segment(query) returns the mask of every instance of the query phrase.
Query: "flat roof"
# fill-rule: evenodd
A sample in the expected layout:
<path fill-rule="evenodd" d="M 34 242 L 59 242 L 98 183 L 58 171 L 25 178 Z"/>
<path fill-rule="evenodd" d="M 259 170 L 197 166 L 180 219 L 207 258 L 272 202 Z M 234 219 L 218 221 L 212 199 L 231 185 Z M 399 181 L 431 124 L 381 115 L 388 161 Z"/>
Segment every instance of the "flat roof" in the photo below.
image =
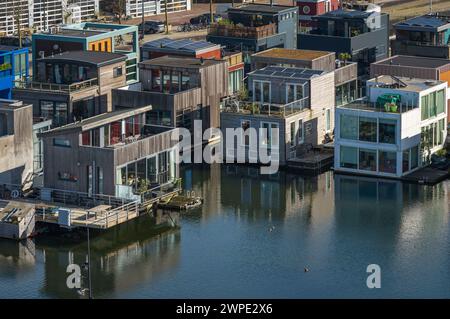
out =
<path fill-rule="evenodd" d="M 309 50 L 295 49 L 274 48 L 267 50 L 253 54 L 253 56 L 258 56 L 262 57 L 275 58 L 294 59 L 311 61 L 321 57 L 323 57 L 331 54 L 334 55 L 336 54 L 333 52 L 323 51 Z"/>
<path fill-rule="evenodd" d="M 184 57 L 163 56 L 157 58 L 144 61 L 139 63 L 139 65 L 147 66 L 157 66 L 170 67 L 187 68 L 198 69 L 210 66 L 216 64 L 225 63 L 220 60 L 207 59 L 203 59 L 203 64 L 201 63 L 201 59 Z"/>
<path fill-rule="evenodd" d="M 430 29 L 438 32 L 450 28 L 450 16 L 440 16 L 436 14 L 428 14 L 411 18 L 404 21 L 399 22 L 393 25 L 397 28 L 413 29 Z"/>
<path fill-rule="evenodd" d="M 416 92 L 421 92 L 425 90 L 429 89 L 436 86 L 447 82 L 442 81 L 434 80 L 427 80 L 415 78 L 402 77 L 398 77 L 389 75 L 382 75 L 375 78 L 368 80 L 367 84 L 372 83 L 376 84 L 381 88 L 385 87 L 401 91 Z"/>
<path fill-rule="evenodd" d="M 281 12 L 287 10 L 297 9 L 299 7 L 295 6 L 276 5 L 264 4 L 243 4 L 243 5 L 236 7 L 232 7 L 228 8 L 228 12 L 232 12 L 230 11 L 237 12 L 248 12 L 271 13 L 273 14 Z"/>
<path fill-rule="evenodd" d="M 375 65 L 392 65 L 408 67 L 434 68 L 438 68 L 450 65 L 450 60 L 444 59 L 424 57 L 410 56 L 400 55 L 396 55 L 373 63 Z"/>
<path fill-rule="evenodd" d="M 268 66 L 251 72 L 250 71 L 249 75 L 254 75 L 268 77 L 275 77 L 295 79 L 301 79 L 308 80 L 315 76 L 317 76 L 327 73 L 320 70 L 315 70 L 303 68 L 290 67 Z"/>
<path fill-rule="evenodd" d="M 92 36 L 93 36 L 105 33 L 101 31 L 93 31 L 78 29 L 61 29 L 54 33 L 44 33 L 47 35 L 52 35 L 67 36 L 71 37 L 88 38 Z"/>
<path fill-rule="evenodd" d="M 198 51 L 206 49 L 220 49 L 220 45 L 216 44 L 206 41 L 196 41 L 189 39 L 171 39 L 167 37 L 162 38 L 147 42 L 143 44 L 143 48 L 147 48 L 159 51 L 180 51 L 184 52 L 195 53 Z"/>
<path fill-rule="evenodd" d="M 70 62 L 72 61 L 95 65 L 99 67 L 104 65 L 108 65 L 114 63 L 124 61 L 128 58 L 125 55 L 116 53 L 96 51 L 68 51 L 36 60 L 43 62 L 47 61 L 58 62 Z"/>
<path fill-rule="evenodd" d="M 353 18 L 364 19 L 368 17 L 372 14 L 375 13 L 370 11 L 364 11 L 348 9 L 336 9 L 338 10 L 330 11 L 328 12 L 319 16 L 316 17 L 319 18 L 326 18 L 330 17 L 337 18 Z M 375 12 L 377 14 L 381 15 L 386 13 L 379 13 Z"/>
<path fill-rule="evenodd" d="M 0 110 L 12 110 L 30 106 L 30 104 L 24 104 L 23 101 L 18 100 L 6 99 L 0 99 Z"/>
<path fill-rule="evenodd" d="M 104 113 L 79 121 L 55 128 L 41 133 L 40 136 L 46 136 L 57 135 L 64 132 L 69 131 L 75 130 L 84 131 L 94 128 L 125 118 L 143 113 L 152 110 L 152 106 L 149 105 L 144 107 L 136 108 L 126 108 L 118 110 L 112 112 Z"/>

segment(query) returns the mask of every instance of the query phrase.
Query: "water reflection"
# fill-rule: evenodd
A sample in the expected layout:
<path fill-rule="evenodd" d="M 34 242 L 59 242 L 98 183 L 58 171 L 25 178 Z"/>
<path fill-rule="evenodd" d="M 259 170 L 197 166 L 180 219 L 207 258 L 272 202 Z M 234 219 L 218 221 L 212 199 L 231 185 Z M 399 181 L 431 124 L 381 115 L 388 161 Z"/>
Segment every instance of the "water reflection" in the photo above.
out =
<path fill-rule="evenodd" d="M 306 176 L 284 172 L 269 176 L 260 175 L 257 167 L 206 165 L 183 168 L 182 175 L 185 189 L 204 198 L 204 206 L 181 216 L 181 230 L 167 232 L 163 229 L 156 229 L 152 219 L 145 218 L 113 229 L 92 239 L 94 297 L 111 297 L 219 298 L 228 297 L 263 298 L 282 297 L 291 298 L 314 297 L 450 297 L 450 259 L 449 194 L 447 181 L 432 187 L 387 180 L 340 175 L 327 172 L 318 176 Z M 12 297 L 35 296 L 24 291 L 37 291 L 37 297 L 55 297 L 78 298 L 77 293 L 66 288 L 66 268 L 69 263 L 84 263 L 86 256 L 86 242 L 71 243 L 49 237 L 36 240 L 36 246 L 0 241 L 0 297 L 4 290 L 15 291 Z M 382 290 L 367 290 L 365 268 L 371 263 L 379 263 L 383 272 Z M 18 282 L 23 283 L 25 277 L 35 279 L 15 290 Z M 307 265 L 311 270 L 306 276 L 302 270 Z M 269 234 L 268 228 L 273 225 L 276 230 Z"/>

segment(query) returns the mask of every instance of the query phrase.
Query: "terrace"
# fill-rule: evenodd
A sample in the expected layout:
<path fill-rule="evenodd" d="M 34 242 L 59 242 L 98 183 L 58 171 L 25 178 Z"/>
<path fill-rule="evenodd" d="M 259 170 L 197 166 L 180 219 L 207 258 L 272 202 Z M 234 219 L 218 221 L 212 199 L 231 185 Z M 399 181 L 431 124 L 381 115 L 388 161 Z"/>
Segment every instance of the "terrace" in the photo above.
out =
<path fill-rule="evenodd" d="M 83 81 L 70 84 L 60 84 L 45 82 L 34 81 L 32 77 L 22 80 L 14 80 L 14 88 L 17 89 L 33 90 L 44 91 L 58 92 L 71 93 L 82 91 L 94 87 L 98 86 L 98 78 L 94 78 Z"/>
<path fill-rule="evenodd" d="M 365 99 L 359 99 L 347 104 L 341 106 L 338 108 L 344 108 L 360 110 L 364 111 L 368 111 L 379 112 L 399 114 L 405 113 L 413 110 L 419 107 L 417 103 L 413 103 L 410 101 L 405 103 L 401 102 L 393 103 L 385 103 L 385 104 L 378 102 L 371 102 Z"/>
<path fill-rule="evenodd" d="M 310 107 L 310 103 L 309 97 L 302 98 L 291 102 L 286 104 L 268 103 L 264 103 L 246 100 L 240 100 L 237 96 L 233 96 L 223 100 L 223 112 L 234 113 L 248 114 L 264 116 L 275 117 L 279 117 L 284 118 L 296 113 L 301 112 L 306 109 Z"/>
<path fill-rule="evenodd" d="M 240 24 L 228 24 L 230 25 L 214 23 L 210 26 L 208 30 L 208 35 L 238 38 L 245 38 L 256 39 L 268 37 L 276 34 L 276 24 L 272 23 L 265 25 L 253 27 L 249 26 L 245 26 Z"/>

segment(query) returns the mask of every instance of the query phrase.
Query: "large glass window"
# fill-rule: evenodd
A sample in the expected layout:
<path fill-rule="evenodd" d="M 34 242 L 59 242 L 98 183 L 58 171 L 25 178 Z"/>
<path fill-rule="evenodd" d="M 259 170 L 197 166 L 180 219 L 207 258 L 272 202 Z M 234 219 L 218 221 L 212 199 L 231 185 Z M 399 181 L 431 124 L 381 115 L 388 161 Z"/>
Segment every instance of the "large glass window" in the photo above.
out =
<path fill-rule="evenodd" d="M 267 146 L 268 149 L 273 148 L 278 148 L 278 136 L 279 132 L 276 132 L 275 129 L 279 130 L 278 129 L 278 125 L 279 124 L 275 123 L 261 122 L 261 127 L 263 128 L 261 139 L 261 144 L 265 146 Z"/>
<path fill-rule="evenodd" d="M 377 119 L 375 118 L 360 117 L 359 120 L 359 140 L 364 141 L 373 142 L 377 142 Z"/>
<path fill-rule="evenodd" d="M 358 156 L 358 149 L 354 147 L 341 146 L 340 149 L 340 166 L 343 168 L 350 168 L 355 169 L 357 168 Z"/>
<path fill-rule="evenodd" d="M 296 139 L 295 124 L 296 124 L 295 122 L 291 122 L 290 125 L 290 143 L 291 147 L 295 146 L 296 144 Z"/>
<path fill-rule="evenodd" d="M 159 91 L 161 91 L 161 72 L 158 70 L 152 70 L 152 90 Z"/>
<path fill-rule="evenodd" d="M 359 149 L 359 169 L 364 170 L 372 171 L 376 171 L 376 150 L 363 149 Z"/>
<path fill-rule="evenodd" d="M 156 156 L 152 157 L 147 159 L 147 177 L 151 184 L 152 183 L 157 183 L 157 165 Z"/>
<path fill-rule="evenodd" d="M 380 172 L 391 173 L 396 173 L 396 152 L 379 151 L 379 170 Z"/>
<path fill-rule="evenodd" d="M 67 113 L 68 115 L 67 108 L 67 103 L 57 102 L 55 104 L 55 109 L 54 124 L 57 126 L 59 126 L 67 124 Z"/>
<path fill-rule="evenodd" d="M 241 127 L 243 131 L 243 135 L 241 138 L 241 145 L 249 146 L 250 132 L 248 129 L 249 129 L 251 125 L 249 120 L 242 120 L 241 123 Z"/>
<path fill-rule="evenodd" d="M 127 165 L 127 184 L 128 186 L 132 186 L 135 190 L 136 174 L 136 163 L 131 163 Z"/>
<path fill-rule="evenodd" d="M 354 116 L 350 116 L 345 114 L 341 114 L 340 119 L 340 137 L 344 139 L 358 140 L 358 117 Z"/>
<path fill-rule="evenodd" d="M 418 146 L 414 146 L 416 147 L 411 148 L 410 152 L 411 154 L 411 160 L 410 158 L 411 165 L 411 169 L 417 168 L 418 166 L 419 151 L 419 147 Z"/>
<path fill-rule="evenodd" d="M 42 118 L 47 119 L 53 119 L 54 113 L 53 105 L 54 105 L 53 101 L 40 101 L 40 114 Z"/>
<path fill-rule="evenodd" d="M 404 173 L 408 171 L 409 171 L 410 157 L 410 151 L 409 149 L 402 152 L 402 172 Z"/>
<path fill-rule="evenodd" d="M 436 108 L 437 114 L 440 114 L 445 112 L 445 102 L 446 104 L 445 97 L 445 91 L 443 90 L 441 90 L 436 93 Z"/>
<path fill-rule="evenodd" d="M 379 122 L 379 142 L 382 143 L 395 144 L 396 142 L 396 121 L 394 120 L 384 119 L 380 119 Z"/>
<path fill-rule="evenodd" d="M 299 144 L 303 142 L 303 121 L 301 118 L 298 122 L 297 139 L 297 143 Z"/>

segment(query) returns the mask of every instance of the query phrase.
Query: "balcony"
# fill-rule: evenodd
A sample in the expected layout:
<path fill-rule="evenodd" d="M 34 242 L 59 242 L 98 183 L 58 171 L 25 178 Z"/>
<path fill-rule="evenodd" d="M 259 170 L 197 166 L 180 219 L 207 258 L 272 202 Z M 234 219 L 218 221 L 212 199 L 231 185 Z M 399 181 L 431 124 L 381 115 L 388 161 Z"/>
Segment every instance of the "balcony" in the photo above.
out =
<path fill-rule="evenodd" d="M 308 97 L 302 98 L 286 104 L 266 103 L 248 101 L 240 100 L 235 97 L 231 97 L 223 100 L 223 112 L 236 113 L 256 115 L 274 117 L 279 117 L 283 118 L 288 116 L 302 111 L 310 107 L 309 99 Z"/>
<path fill-rule="evenodd" d="M 398 39 L 391 42 L 392 49 L 394 54 L 399 55 L 424 56 L 435 58 L 439 58 L 450 59 L 450 46 L 445 44 L 435 44 L 428 42 L 423 42 L 406 40 L 402 40 Z"/>
<path fill-rule="evenodd" d="M 62 84 L 39 82 L 35 81 L 31 78 L 24 80 L 18 80 L 14 81 L 14 88 L 17 89 L 31 90 L 44 91 L 56 92 L 71 93 L 82 91 L 94 87 L 98 86 L 98 79 L 96 78 L 91 79 L 80 82 L 78 82 L 71 84 Z"/>
<path fill-rule="evenodd" d="M 411 103 L 397 103 L 399 104 L 391 103 L 383 105 L 375 102 L 371 102 L 366 100 L 357 100 L 345 105 L 339 106 L 339 108 L 353 109 L 365 111 L 381 112 L 395 114 L 399 114 L 408 112 L 418 108 L 418 105 Z"/>
<path fill-rule="evenodd" d="M 257 27 L 248 27 L 240 25 L 225 25 L 215 24 L 211 25 L 208 29 L 208 35 L 215 36 L 238 38 L 256 39 L 268 37 L 276 34 L 276 25 L 273 23 Z"/>

